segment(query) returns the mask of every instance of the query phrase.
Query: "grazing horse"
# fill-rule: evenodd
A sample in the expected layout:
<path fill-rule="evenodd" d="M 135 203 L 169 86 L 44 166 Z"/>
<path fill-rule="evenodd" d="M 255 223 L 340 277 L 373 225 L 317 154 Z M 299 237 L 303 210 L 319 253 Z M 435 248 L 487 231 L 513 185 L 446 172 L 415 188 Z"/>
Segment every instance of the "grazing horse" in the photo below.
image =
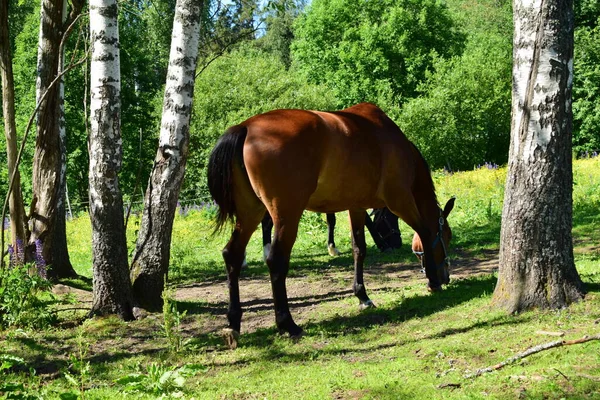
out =
<path fill-rule="evenodd" d="M 378 107 L 369 103 L 362 103 L 341 111 L 327 112 L 300 110 L 276 110 L 255 116 L 228 129 L 218 141 L 210 156 L 208 167 L 208 184 L 210 192 L 220 209 L 216 217 L 216 231 L 229 220 L 235 223 L 231 237 L 222 252 L 228 276 L 229 298 L 227 340 L 232 348 L 237 346 L 242 314 L 239 292 L 239 278 L 246 245 L 267 210 L 274 221 L 274 238 L 267 260 L 273 292 L 276 325 L 281 333 L 287 332 L 293 338 L 302 336 L 302 330 L 293 320 L 289 309 L 286 284 L 291 251 L 297 235 L 300 217 L 305 209 L 327 213 L 349 210 L 355 273 L 353 288 L 362 308 L 372 306 L 363 281 L 363 266 L 366 250 L 364 229 L 366 209 L 387 207 L 414 229 L 422 242 L 423 262 L 430 291 L 436 291 L 449 282 L 446 251 L 449 227 L 444 213 L 438 203 L 428 165 L 418 150 L 406 137 L 395 123 Z"/>

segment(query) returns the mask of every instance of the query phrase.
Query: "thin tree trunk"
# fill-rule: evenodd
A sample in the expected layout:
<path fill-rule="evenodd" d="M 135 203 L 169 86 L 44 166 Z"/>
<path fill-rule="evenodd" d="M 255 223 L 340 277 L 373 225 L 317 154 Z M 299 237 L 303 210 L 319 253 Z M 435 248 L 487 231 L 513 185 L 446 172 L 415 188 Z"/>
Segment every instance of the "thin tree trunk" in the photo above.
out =
<path fill-rule="evenodd" d="M 15 118 L 14 84 L 8 27 L 8 0 L 0 0 L 0 68 L 2 83 L 3 105 L 4 128 L 7 146 L 8 173 L 9 179 L 15 172 L 14 185 L 9 197 L 9 205 L 11 221 L 11 242 L 14 249 L 18 239 L 24 243 L 26 237 L 25 212 L 23 202 L 19 170 L 15 171 L 18 152 L 17 147 L 17 136 Z"/>
<path fill-rule="evenodd" d="M 118 175 L 122 162 L 122 142 L 120 128 L 120 70 L 119 37 L 117 18 L 118 12 L 116 0 L 91 0 L 90 5 L 90 27 L 92 50 L 90 86 L 91 92 L 90 115 L 91 128 L 88 146 L 90 159 L 89 175 L 90 193 L 90 215 L 92 223 L 93 269 L 93 302 L 91 311 L 92 315 L 116 314 L 127 321 L 133 319 L 133 299 L 129 274 L 122 197 L 119 187 Z"/>
<path fill-rule="evenodd" d="M 67 139 L 64 100 L 64 91 L 65 86 L 64 79 L 61 78 L 59 92 L 59 102 L 60 112 L 59 117 L 60 159 L 61 165 L 58 183 L 58 199 L 56 219 L 56 226 L 54 232 L 51 249 L 51 275 L 57 278 L 74 277 L 78 276 L 71 263 L 68 250 L 66 232 L 66 211 L 65 202 L 67 194 L 66 191 L 66 172 L 67 160 L 66 145 Z M 67 0 L 63 0 L 63 25 L 65 28 L 73 17 L 73 12 L 70 18 L 66 17 L 67 6 Z M 64 60 L 65 56 L 63 47 L 63 51 L 59 55 L 59 71 L 64 71 Z"/>
<path fill-rule="evenodd" d="M 45 263 L 51 266 L 48 276 L 54 278 L 77 276 L 70 262 L 66 242 L 64 195 L 64 187 L 66 176 L 66 160 L 64 110 L 64 83 L 61 78 L 61 83 L 51 88 L 44 102 L 40 105 L 37 115 L 37 132 L 33 171 L 33 188 L 30 218 L 31 233 L 29 240 L 30 249 L 41 246 L 41 251 L 37 253 L 44 258 Z M 67 27 L 66 0 L 42 0 L 38 53 L 37 97 L 38 101 L 62 68 L 64 55 L 60 53 L 60 42 Z"/>
<path fill-rule="evenodd" d="M 172 37 L 171 49 L 163 107 L 159 146 L 145 196 L 144 211 L 132 263 L 132 276 L 134 295 L 141 306 L 151 310 L 159 310 L 162 305 L 162 293 L 167 275 L 170 256 L 170 246 L 173 222 L 177 201 L 184 175 L 189 139 L 189 125 L 194 89 L 194 79 L 197 62 L 200 22 L 203 0 L 177 0 Z"/>
<path fill-rule="evenodd" d="M 516 0 L 514 6 L 513 95 L 511 141 L 502 222 L 499 277 L 493 298 L 494 304 L 511 312 L 537 307 L 544 308 L 561 308 L 583 297 L 582 283 L 574 265 L 572 237 L 572 163 L 571 144 L 572 122 L 571 96 L 573 73 L 573 0 L 538 0 L 531 2 Z"/>

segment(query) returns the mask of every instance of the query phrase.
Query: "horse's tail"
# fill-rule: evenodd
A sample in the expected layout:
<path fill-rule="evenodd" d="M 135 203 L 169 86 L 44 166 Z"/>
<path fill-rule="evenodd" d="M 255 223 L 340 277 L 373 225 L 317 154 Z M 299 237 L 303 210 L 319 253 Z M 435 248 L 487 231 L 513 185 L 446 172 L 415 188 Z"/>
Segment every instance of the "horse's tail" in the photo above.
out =
<path fill-rule="evenodd" d="M 228 220 L 233 222 L 236 211 L 233 189 L 233 176 L 234 162 L 239 162 L 241 167 L 243 163 L 243 155 L 242 151 L 244 142 L 247 134 L 247 127 L 238 125 L 230 128 L 220 137 L 209 158 L 207 177 L 209 190 L 212 197 L 219 207 L 219 211 L 215 223 L 215 233 L 221 230 Z"/>

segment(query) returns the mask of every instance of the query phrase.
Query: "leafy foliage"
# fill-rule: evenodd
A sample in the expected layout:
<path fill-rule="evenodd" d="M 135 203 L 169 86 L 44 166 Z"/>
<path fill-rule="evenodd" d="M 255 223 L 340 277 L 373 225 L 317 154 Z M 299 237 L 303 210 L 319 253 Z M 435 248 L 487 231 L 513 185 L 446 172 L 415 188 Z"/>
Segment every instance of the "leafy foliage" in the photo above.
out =
<path fill-rule="evenodd" d="M 575 31 L 575 45 L 573 95 L 573 112 L 574 120 L 573 149 L 576 154 L 587 152 L 600 151 L 600 5 L 596 1 L 596 19 L 589 18 L 588 23 Z"/>
<path fill-rule="evenodd" d="M 180 312 L 177 308 L 177 304 L 174 299 L 175 292 L 173 288 L 169 287 L 165 281 L 165 289 L 162 294 L 163 302 L 163 327 L 164 334 L 167 339 L 170 349 L 175 352 L 182 350 L 184 344 L 182 335 L 181 334 L 181 320 L 186 316 L 186 311 Z"/>
<path fill-rule="evenodd" d="M 436 57 L 447 57 L 459 54 L 463 46 L 464 36 L 456 28 L 447 8 L 442 2 L 434 0 L 371 1 L 355 0 L 314 0 L 304 16 L 300 17 L 295 26 L 296 39 L 292 45 L 294 60 L 311 81 L 320 84 L 325 84 L 334 91 L 340 108 L 364 101 L 377 102 L 380 106 L 397 105 L 416 95 L 417 85 L 424 80 L 426 71 L 430 70 Z"/>
<path fill-rule="evenodd" d="M 39 329 L 49 326 L 55 319 L 50 306 L 56 301 L 49 291 L 51 283 L 34 272 L 32 274 L 31 270 L 35 271 L 35 266 L 27 265 L 15 265 L 4 269 L 0 270 L 0 327 L 5 327 L 14 326 Z"/>
<path fill-rule="evenodd" d="M 253 115 L 278 108 L 330 109 L 335 107 L 335 101 L 332 93 L 325 88 L 304 82 L 300 75 L 287 72 L 278 57 L 249 47 L 245 49 L 240 49 L 218 59 L 207 68 L 197 79 L 195 90 L 194 110 L 190 131 L 190 150 L 185 182 L 181 197 L 185 199 L 199 199 L 208 200 L 205 169 L 208 156 L 217 139 L 229 126 L 239 123 Z"/>
<path fill-rule="evenodd" d="M 400 117 L 400 124 L 411 141 L 415 143 L 433 168 L 445 167 L 451 170 L 466 170 L 485 161 L 501 164 L 506 162 L 510 135 L 511 67 L 510 59 L 511 45 L 505 38 L 492 35 L 479 35 L 478 40 L 470 41 L 463 55 L 449 60 L 439 60 L 435 65 L 436 71 L 421 88 L 424 95 L 408 102 L 402 110 Z"/>
<path fill-rule="evenodd" d="M 428 75 L 427 81 L 418 87 L 422 96 L 406 102 L 398 119 L 407 136 L 415 143 L 433 168 L 441 168 L 467 170 L 486 161 L 501 164 L 507 160 L 510 131 L 512 28 L 510 3 L 481 1 L 473 4 L 464 5 L 460 1 L 450 9 L 464 31 L 468 33 L 466 46 L 463 53 L 450 59 L 436 59 L 432 73 Z"/>
<path fill-rule="evenodd" d="M 149 393 L 156 395 L 165 395 L 170 394 L 175 397 L 182 397 L 182 392 L 187 379 L 206 369 L 203 365 L 187 364 L 179 368 L 162 365 L 153 362 L 147 368 L 146 373 L 134 373 L 121 377 L 116 380 L 117 384 L 122 385 L 123 389 L 126 393 L 138 392 Z"/>

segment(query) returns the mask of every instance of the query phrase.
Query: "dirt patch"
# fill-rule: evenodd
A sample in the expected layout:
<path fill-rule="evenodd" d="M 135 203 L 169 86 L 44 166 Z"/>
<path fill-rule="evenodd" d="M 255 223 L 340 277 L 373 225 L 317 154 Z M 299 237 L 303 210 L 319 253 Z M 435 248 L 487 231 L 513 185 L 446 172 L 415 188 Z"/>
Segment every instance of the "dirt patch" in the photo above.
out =
<path fill-rule="evenodd" d="M 306 322 L 320 305 L 345 298 L 354 298 L 352 287 L 354 273 L 350 270 L 340 272 L 325 272 L 317 277 L 313 276 L 292 276 L 287 279 L 287 291 L 290 305 L 295 321 L 300 325 Z M 205 332 L 215 332 L 227 327 L 226 313 L 229 300 L 229 295 L 226 281 L 215 281 L 182 286 L 177 289 L 175 298 L 179 301 L 199 303 L 201 311 L 211 313 L 213 318 L 205 319 L 201 330 Z M 268 276 L 240 278 L 240 296 L 244 313 L 242 323 L 243 333 L 274 326 L 274 319 L 271 286 Z M 425 286 L 427 281 L 419 266 L 414 264 L 382 264 L 364 268 L 364 278 L 368 293 L 393 290 L 409 285 L 421 284 Z M 451 278 L 458 279 L 493 273 L 498 267 L 498 251 L 487 251 L 474 258 L 470 256 L 456 260 L 451 266 Z"/>
<path fill-rule="evenodd" d="M 358 302 L 354 297 L 352 289 L 353 277 L 352 267 L 326 271 L 322 274 L 313 274 L 302 276 L 290 276 L 287 281 L 287 291 L 294 320 L 302 327 L 332 302 L 337 302 L 336 307 L 340 307 L 339 300 L 352 299 L 346 307 L 357 307 Z M 166 339 L 159 334 L 162 330 L 162 314 L 149 314 L 144 320 L 126 324 L 110 319 L 96 323 L 94 336 L 98 339 L 91 345 L 90 355 L 93 360 L 99 361 L 116 357 L 127 357 L 135 354 L 152 353 L 168 347 Z M 200 336 L 219 334 L 227 325 L 226 315 L 229 299 L 227 281 L 211 281 L 179 286 L 174 294 L 182 310 L 188 310 L 187 316 L 181 324 L 182 332 L 186 339 L 194 339 Z M 240 278 L 240 295 L 244 312 L 242 323 L 242 334 L 275 327 L 271 286 L 268 275 Z M 417 263 L 405 264 L 382 264 L 365 267 L 364 277 L 368 292 L 376 303 L 378 291 L 394 291 L 409 285 L 426 285 L 426 279 Z M 451 268 L 451 278 L 459 279 L 492 273 L 498 266 L 498 252 L 483 252 L 477 257 L 465 254 L 456 256 Z M 92 292 L 58 284 L 52 290 L 57 294 L 74 296 L 79 304 L 67 306 L 79 309 L 82 315 L 92 306 Z M 69 341 L 60 349 L 62 364 L 66 364 L 67 355 L 73 353 L 75 346 L 74 341 Z M 341 398 L 353 398 L 353 393 L 340 393 Z M 48 377 L 52 375 L 58 367 L 54 366 L 47 371 Z M 39 372 L 44 372 L 43 362 Z"/>

